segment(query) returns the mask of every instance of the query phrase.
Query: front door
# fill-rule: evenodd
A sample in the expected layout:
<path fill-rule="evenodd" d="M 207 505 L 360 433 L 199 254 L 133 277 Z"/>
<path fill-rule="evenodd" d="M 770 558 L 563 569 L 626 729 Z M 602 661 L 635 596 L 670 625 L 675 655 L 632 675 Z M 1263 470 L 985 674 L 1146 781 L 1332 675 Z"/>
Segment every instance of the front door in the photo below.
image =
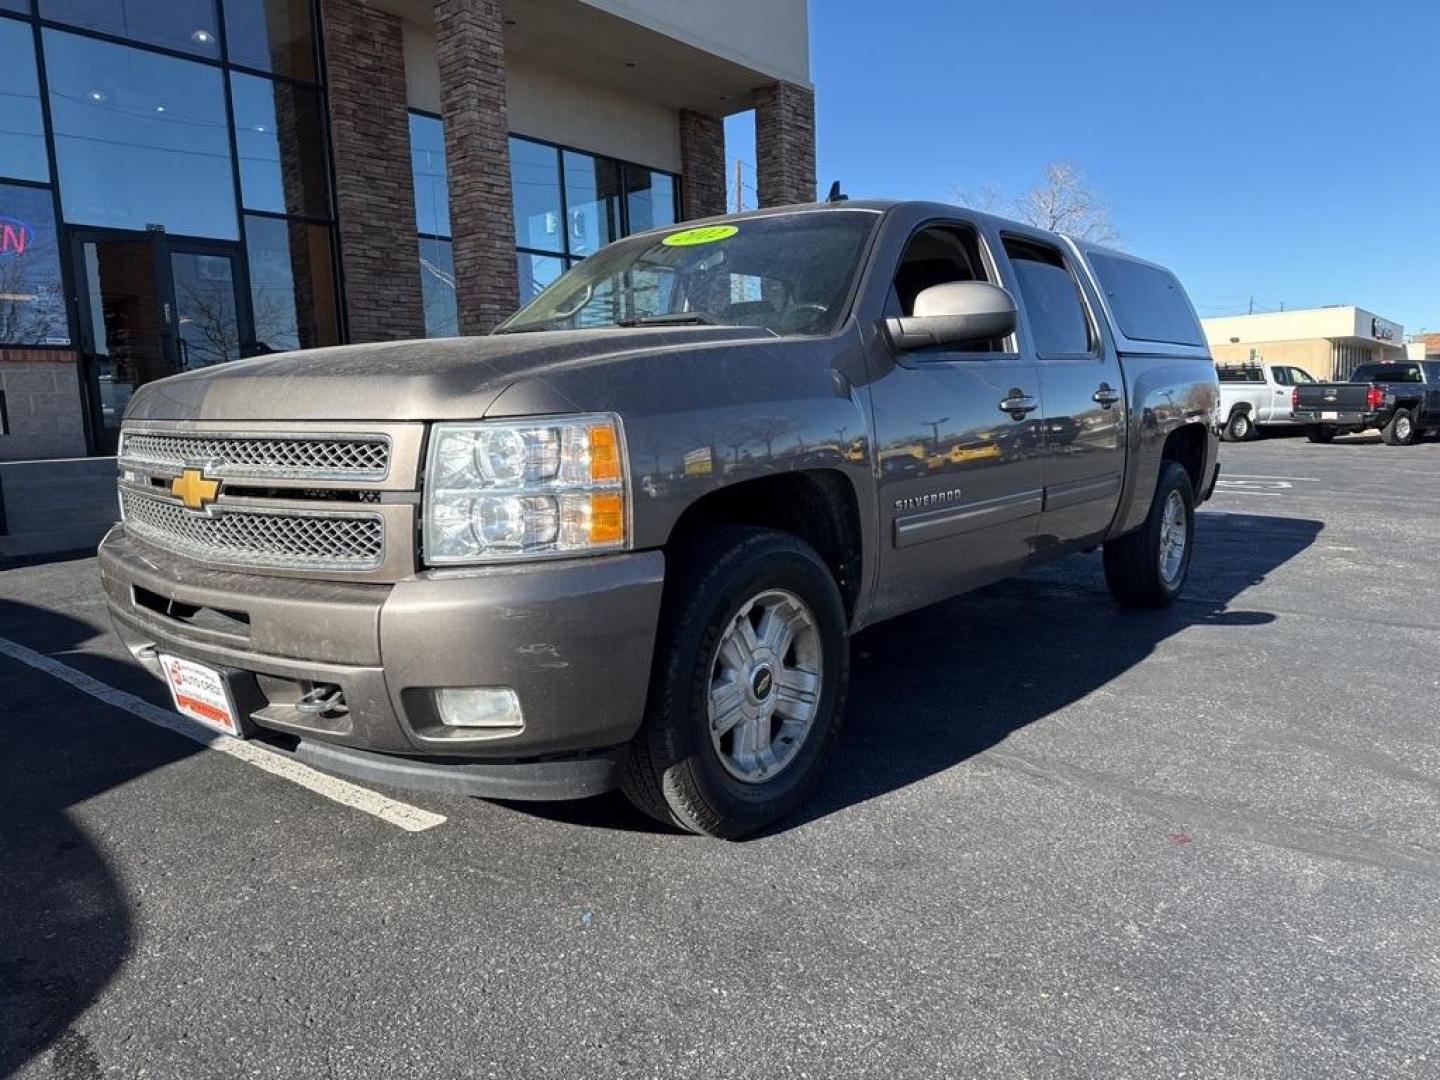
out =
<path fill-rule="evenodd" d="M 249 352 L 250 317 L 241 278 L 241 263 L 236 245 L 174 239 L 161 234 L 76 229 L 72 236 L 82 348 L 95 451 L 102 454 L 115 453 L 120 421 L 134 389 L 157 378 L 237 358 Z"/>
<path fill-rule="evenodd" d="M 886 589 L 876 600 L 882 617 L 963 592 L 1017 571 L 1031 556 L 1042 495 L 1039 456 L 1040 389 L 1035 364 L 1015 351 L 1012 339 L 919 350 L 891 356 L 889 370 L 871 385 L 878 462 Z M 996 281 L 975 227 L 958 222 L 929 225 L 914 234 L 896 271 L 885 315 L 911 314 L 917 293 L 933 285 L 965 280 Z"/>

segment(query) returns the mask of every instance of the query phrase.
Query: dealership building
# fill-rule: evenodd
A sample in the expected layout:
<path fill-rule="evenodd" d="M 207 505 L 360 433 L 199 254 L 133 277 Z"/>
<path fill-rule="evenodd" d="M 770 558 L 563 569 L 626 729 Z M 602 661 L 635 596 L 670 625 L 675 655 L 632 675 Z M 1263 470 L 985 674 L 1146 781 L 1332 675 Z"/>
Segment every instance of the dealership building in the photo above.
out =
<path fill-rule="evenodd" d="M 134 388 L 155 378 L 247 356 L 342 343 L 486 332 L 558 274 L 611 240 L 642 229 L 725 212 L 728 190 L 723 117 L 754 109 L 759 205 L 809 201 L 815 197 L 814 122 L 805 0 L 42 0 L 0 0 L 0 463 L 97 457 L 114 453 L 119 419 Z M 0 490 L 14 534 L 18 491 L 52 487 L 35 473 L 0 464 Z"/>
<path fill-rule="evenodd" d="M 1220 363 L 1255 361 L 1302 367 L 1318 380 L 1344 380 L 1362 363 L 1404 360 L 1406 353 L 1403 326 L 1354 305 L 1334 305 L 1317 308 L 1201 319 L 1213 357 Z"/>

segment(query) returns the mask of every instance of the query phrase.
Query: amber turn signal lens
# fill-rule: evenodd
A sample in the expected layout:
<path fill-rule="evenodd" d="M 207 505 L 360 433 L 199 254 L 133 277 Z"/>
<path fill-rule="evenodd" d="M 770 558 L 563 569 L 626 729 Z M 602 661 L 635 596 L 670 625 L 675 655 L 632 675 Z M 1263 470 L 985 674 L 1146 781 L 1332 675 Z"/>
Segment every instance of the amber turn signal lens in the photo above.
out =
<path fill-rule="evenodd" d="M 610 481 L 619 480 L 621 473 L 621 464 L 617 437 L 614 427 L 607 425 L 590 426 L 588 433 L 590 454 L 590 477 L 592 481 Z"/>
<path fill-rule="evenodd" d="M 616 493 L 598 493 L 590 495 L 590 510 L 589 539 L 592 544 L 607 544 L 624 540 L 624 512 L 622 495 Z"/>

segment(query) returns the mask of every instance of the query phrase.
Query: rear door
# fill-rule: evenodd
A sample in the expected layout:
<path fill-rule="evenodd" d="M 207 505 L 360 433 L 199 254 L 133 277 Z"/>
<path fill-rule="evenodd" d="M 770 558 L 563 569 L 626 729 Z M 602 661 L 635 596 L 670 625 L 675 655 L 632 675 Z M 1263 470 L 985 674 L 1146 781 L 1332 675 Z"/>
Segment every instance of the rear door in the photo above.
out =
<path fill-rule="evenodd" d="M 1079 547 L 1104 535 L 1117 512 L 1125 464 L 1126 411 L 1123 376 L 1119 360 L 1092 307 L 1068 253 L 1042 234 L 1003 232 L 1000 241 L 1022 303 L 1023 351 L 1037 366 L 1043 410 L 1040 451 L 1043 504 L 1036 544 L 1039 550 Z"/>

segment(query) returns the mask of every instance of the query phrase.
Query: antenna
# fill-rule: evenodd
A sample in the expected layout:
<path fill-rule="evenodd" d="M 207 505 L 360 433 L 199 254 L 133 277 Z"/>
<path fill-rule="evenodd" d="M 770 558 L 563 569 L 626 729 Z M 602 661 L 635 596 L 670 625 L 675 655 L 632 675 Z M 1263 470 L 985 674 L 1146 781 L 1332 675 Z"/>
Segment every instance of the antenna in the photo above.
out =
<path fill-rule="evenodd" d="M 832 184 L 826 199 L 826 203 L 834 203 L 846 201 L 850 198 L 848 195 L 842 193 L 840 181 L 836 180 Z"/>

